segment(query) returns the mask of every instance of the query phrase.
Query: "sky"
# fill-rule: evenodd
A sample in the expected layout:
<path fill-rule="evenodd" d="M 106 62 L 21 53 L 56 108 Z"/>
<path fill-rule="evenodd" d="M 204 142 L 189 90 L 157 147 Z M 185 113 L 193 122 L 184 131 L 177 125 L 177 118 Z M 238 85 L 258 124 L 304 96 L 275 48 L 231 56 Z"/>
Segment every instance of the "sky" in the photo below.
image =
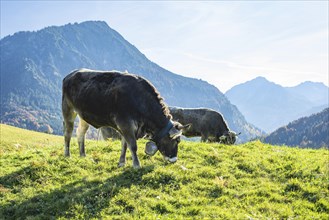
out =
<path fill-rule="evenodd" d="M 117 31 L 151 60 L 166 69 L 180 75 L 204 80 L 216 86 L 220 91 L 225 92 L 233 86 L 253 79 L 258 76 L 262 76 L 273 82 L 285 86 L 294 86 L 305 81 L 322 82 L 328 86 L 328 1 L 178 1 L 29 1 L 1 0 L 1 38 L 19 31 L 35 31 L 51 25 L 61 26 L 65 24 L 90 20 L 99 20 L 106 21 L 109 26 Z"/>

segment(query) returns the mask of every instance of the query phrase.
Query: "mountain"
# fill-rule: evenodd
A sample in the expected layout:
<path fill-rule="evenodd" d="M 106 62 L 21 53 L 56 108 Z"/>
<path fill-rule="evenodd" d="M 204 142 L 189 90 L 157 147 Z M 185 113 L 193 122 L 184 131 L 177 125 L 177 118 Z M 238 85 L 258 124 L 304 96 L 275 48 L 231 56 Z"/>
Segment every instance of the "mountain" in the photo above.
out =
<path fill-rule="evenodd" d="M 58 134 L 62 134 L 61 97 L 61 91 L 62 79 L 74 69 L 85 68 L 93 69 L 126 71 L 140 75 L 151 81 L 156 87 L 169 105 L 185 107 L 208 107 L 221 112 L 227 121 L 231 129 L 241 133 L 240 140 L 247 140 L 260 134 L 260 130 L 247 123 L 243 116 L 235 106 L 231 104 L 225 96 L 214 86 L 204 81 L 185 77 L 172 73 L 152 62 L 135 47 L 125 40 L 119 33 L 112 29 L 104 21 L 89 21 L 81 23 L 68 24 L 63 26 L 51 26 L 35 32 L 18 32 L 11 36 L 4 37 L 0 42 L 1 56 L 1 122 L 24 128 Z"/>
<path fill-rule="evenodd" d="M 294 87 L 282 87 L 282 86 L 269 81 L 263 77 L 257 77 L 257 78 L 235 86 L 226 92 L 225 94 L 232 103 L 238 107 L 238 108 L 249 122 L 262 129 L 267 132 L 273 131 L 277 128 L 303 116 L 309 115 L 328 107 L 328 94 L 329 88 L 322 83 L 306 82 Z"/>
<path fill-rule="evenodd" d="M 291 146 L 295 146 L 304 147 L 314 148 L 329 147 L 329 108 L 327 108 L 320 112 L 321 113 L 314 114 L 308 117 L 304 117 L 294 121 L 290 123 L 286 126 L 281 127 L 266 137 L 265 137 L 264 141 L 267 143 L 276 144 L 283 144 Z"/>
<path fill-rule="evenodd" d="M 320 106 L 324 103 L 328 104 L 328 87 L 323 84 L 324 83 L 316 82 L 306 81 L 294 87 L 288 87 L 286 88 L 287 90 L 293 92 L 291 93 L 296 93 L 308 99 L 308 100 L 312 100 L 312 101 L 315 105 Z"/>

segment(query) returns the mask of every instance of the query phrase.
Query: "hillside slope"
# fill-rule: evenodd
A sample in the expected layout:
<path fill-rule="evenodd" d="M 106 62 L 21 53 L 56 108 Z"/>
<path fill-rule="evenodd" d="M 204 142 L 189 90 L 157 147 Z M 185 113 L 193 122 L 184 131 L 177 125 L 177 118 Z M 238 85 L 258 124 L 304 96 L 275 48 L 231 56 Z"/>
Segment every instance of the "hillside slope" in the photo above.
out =
<path fill-rule="evenodd" d="M 71 158 L 63 158 L 63 137 L 33 132 L 1 124 L 1 133 L 0 164 L 6 169 L 0 169 L 0 219 L 17 219 L 21 218 L 46 219 L 88 219 L 92 218 L 115 219 L 281 219 L 328 219 L 329 215 L 328 168 L 327 163 L 328 151 L 280 147 L 255 142 L 232 146 L 181 141 L 178 154 L 180 159 L 174 164 L 165 164 L 158 152 L 154 157 L 150 158 L 144 154 L 145 140 L 138 141 L 139 148 L 138 153 L 143 169 L 133 170 L 129 153 L 126 167 L 120 169 L 116 167 L 120 153 L 120 141 L 108 142 L 86 141 L 87 158 L 78 157 L 77 141 L 73 139 Z"/>
<path fill-rule="evenodd" d="M 246 122 L 242 114 L 227 99 L 217 88 L 204 81 L 185 77 L 169 72 L 146 58 L 138 49 L 125 40 L 119 33 L 109 27 L 104 21 L 87 21 L 79 24 L 75 23 L 57 27 L 57 26 L 48 27 L 36 32 L 20 32 L 2 39 L 0 43 L 1 55 L 1 78 L 2 82 L 1 111 L 1 119 L 3 123 L 40 131 L 58 134 L 62 133 L 61 106 L 61 88 L 62 80 L 71 70 L 82 68 L 126 71 L 143 76 L 154 84 L 169 105 L 185 107 L 207 107 L 222 112 L 231 129 L 242 133 L 239 139 L 246 140 L 260 134 L 259 130 Z"/>
<path fill-rule="evenodd" d="M 265 137 L 264 141 L 271 144 L 283 144 L 291 146 L 307 147 L 314 148 L 319 148 L 324 147 L 329 148 L 329 108 L 327 108 L 322 111 L 316 114 L 306 117 L 301 118 L 290 123 L 286 126 L 280 128 Z"/>
<path fill-rule="evenodd" d="M 293 87 L 284 87 L 269 81 L 263 77 L 257 77 L 257 78 L 235 86 L 224 94 L 228 97 L 228 98 L 242 113 L 245 116 L 246 120 L 267 132 L 271 132 L 280 127 L 288 123 L 301 117 L 315 113 L 327 107 L 328 107 L 329 94 L 329 88 L 322 83 L 309 82 L 305 82 Z"/>

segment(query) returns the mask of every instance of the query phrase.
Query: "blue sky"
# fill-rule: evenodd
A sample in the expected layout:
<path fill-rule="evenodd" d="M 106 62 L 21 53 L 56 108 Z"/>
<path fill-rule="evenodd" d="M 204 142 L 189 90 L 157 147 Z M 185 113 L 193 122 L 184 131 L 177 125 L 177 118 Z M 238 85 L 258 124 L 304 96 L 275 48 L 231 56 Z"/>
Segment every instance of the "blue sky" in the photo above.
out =
<path fill-rule="evenodd" d="M 1 38 L 19 31 L 25 31 L 38 30 L 48 26 L 93 20 L 103 20 L 154 62 L 175 73 L 186 76 L 203 79 L 216 86 L 223 92 L 235 85 L 252 79 L 258 76 L 263 76 L 276 83 L 286 86 L 293 86 L 304 81 L 315 81 L 322 82 L 328 85 L 328 1 L 211 1 L 207 2 L 189 1 L 73 1 L 1 1 Z"/>

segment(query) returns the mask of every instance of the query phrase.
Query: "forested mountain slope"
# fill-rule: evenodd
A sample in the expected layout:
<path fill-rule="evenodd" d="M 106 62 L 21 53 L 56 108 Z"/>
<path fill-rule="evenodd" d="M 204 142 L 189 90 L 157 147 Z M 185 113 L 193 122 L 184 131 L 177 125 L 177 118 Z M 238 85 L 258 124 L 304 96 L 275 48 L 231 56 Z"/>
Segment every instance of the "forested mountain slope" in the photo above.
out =
<path fill-rule="evenodd" d="M 273 144 L 282 144 L 292 146 L 306 147 L 313 148 L 329 147 L 329 108 L 327 108 L 320 112 L 321 113 L 314 114 L 308 117 L 304 117 L 294 121 L 290 123 L 286 126 L 281 127 L 269 135 L 264 139 L 265 142 Z"/>
<path fill-rule="evenodd" d="M 260 134 L 260 130 L 249 124 L 235 106 L 231 104 L 225 96 L 215 87 L 204 81 L 181 76 L 170 72 L 147 59 L 138 49 L 128 42 L 117 32 L 109 27 L 104 21 L 87 21 L 87 22 L 48 27 L 36 32 L 19 32 L 3 38 L 0 43 L 1 55 L 1 122 L 29 129 L 58 134 L 62 134 L 61 97 L 61 89 L 62 79 L 74 69 L 84 68 L 104 70 L 113 70 L 126 71 L 143 76 L 152 82 L 158 89 L 168 105 L 187 107 L 207 107 L 222 112 L 231 129 L 242 133 L 239 140 L 247 140 Z"/>

